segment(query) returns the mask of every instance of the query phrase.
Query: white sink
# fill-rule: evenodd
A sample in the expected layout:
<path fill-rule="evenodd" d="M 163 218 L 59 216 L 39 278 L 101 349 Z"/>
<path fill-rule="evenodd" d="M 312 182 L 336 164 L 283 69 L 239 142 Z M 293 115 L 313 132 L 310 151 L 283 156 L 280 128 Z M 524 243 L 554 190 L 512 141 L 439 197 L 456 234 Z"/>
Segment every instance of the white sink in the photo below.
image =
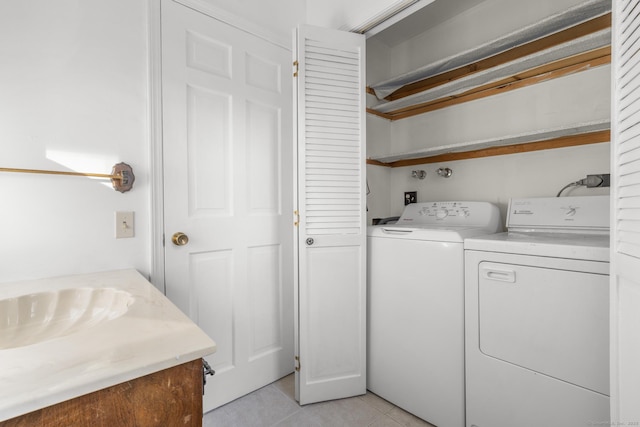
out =
<path fill-rule="evenodd" d="M 117 318 L 123 315 L 134 301 L 133 296 L 128 292 L 112 288 L 99 288 L 79 287 L 28 294 L 0 300 L 0 349 L 7 349 L 21 347 L 46 341 L 92 327 Z"/>

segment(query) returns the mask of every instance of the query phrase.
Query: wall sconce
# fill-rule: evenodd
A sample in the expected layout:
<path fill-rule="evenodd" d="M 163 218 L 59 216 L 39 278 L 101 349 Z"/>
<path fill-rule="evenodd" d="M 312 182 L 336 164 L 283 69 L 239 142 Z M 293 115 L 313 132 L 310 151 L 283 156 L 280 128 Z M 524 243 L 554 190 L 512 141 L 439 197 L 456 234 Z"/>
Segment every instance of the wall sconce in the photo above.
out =
<path fill-rule="evenodd" d="M 427 174 L 426 171 L 422 170 L 413 170 L 411 173 L 412 178 L 422 179 L 426 179 L 425 178 Z"/>
<path fill-rule="evenodd" d="M 452 169 L 448 168 L 441 168 L 437 169 L 437 174 L 442 177 L 444 178 L 448 178 L 451 177 L 453 173 Z"/>

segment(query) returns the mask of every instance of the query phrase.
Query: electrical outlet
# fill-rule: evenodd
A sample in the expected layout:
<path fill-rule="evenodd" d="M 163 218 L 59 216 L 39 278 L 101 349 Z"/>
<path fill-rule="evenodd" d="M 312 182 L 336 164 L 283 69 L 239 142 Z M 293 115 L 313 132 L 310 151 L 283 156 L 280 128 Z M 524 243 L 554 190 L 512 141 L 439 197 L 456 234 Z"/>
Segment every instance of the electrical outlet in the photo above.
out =
<path fill-rule="evenodd" d="M 610 187 L 610 174 L 592 174 L 587 176 L 585 184 L 587 188 L 604 187 Z"/>
<path fill-rule="evenodd" d="M 404 204 L 405 206 L 412 203 L 417 203 L 417 192 L 415 191 L 411 191 L 409 192 L 405 192 L 404 195 Z"/>
<path fill-rule="evenodd" d="M 115 212 L 115 238 L 130 238 L 134 237 L 134 212 Z"/>

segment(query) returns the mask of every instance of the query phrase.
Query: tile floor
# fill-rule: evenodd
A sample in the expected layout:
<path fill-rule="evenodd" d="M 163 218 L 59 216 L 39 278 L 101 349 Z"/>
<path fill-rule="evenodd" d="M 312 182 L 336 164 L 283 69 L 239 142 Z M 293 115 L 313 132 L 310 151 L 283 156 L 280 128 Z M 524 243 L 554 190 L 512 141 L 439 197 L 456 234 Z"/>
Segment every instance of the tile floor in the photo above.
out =
<path fill-rule="evenodd" d="M 435 427 L 430 424 L 408 413 L 370 392 L 362 396 L 308 405 L 299 406 L 294 397 L 294 376 L 290 375 L 280 380 L 206 414 L 203 420 L 204 427 L 335 427 Z"/>

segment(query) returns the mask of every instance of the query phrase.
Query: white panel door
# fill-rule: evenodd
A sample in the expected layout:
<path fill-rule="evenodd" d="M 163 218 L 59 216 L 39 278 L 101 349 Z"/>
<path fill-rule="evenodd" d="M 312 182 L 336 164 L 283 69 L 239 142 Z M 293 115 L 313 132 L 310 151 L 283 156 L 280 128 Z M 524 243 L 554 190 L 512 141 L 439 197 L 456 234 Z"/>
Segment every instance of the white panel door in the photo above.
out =
<path fill-rule="evenodd" d="M 207 359 L 217 374 L 206 383 L 204 409 L 208 411 L 293 372 L 293 230 L 292 116 L 290 74 L 290 52 L 170 0 L 162 0 L 162 63 L 166 286 L 167 296 L 195 321 L 217 344 L 217 353 Z M 172 235 L 177 232 L 188 234 L 189 242 L 182 247 L 172 243 Z"/>
<path fill-rule="evenodd" d="M 297 256 L 297 345 L 299 360 L 296 378 L 297 396 L 301 404 L 364 394 L 366 390 L 366 278 L 365 169 L 364 36 L 312 27 L 300 27 L 297 33 L 298 76 L 296 80 L 298 125 L 297 164 L 297 202 L 299 217 L 296 244 Z"/>
<path fill-rule="evenodd" d="M 612 257 L 611 286 L 611 417 L 612 425 L 638 425 L 640 421 L 640 218 L 640 7 L 637 1 L 615 0 L 613 8 L 613 48 L 612 171 L 612 239 L 611 243 Z"/>

